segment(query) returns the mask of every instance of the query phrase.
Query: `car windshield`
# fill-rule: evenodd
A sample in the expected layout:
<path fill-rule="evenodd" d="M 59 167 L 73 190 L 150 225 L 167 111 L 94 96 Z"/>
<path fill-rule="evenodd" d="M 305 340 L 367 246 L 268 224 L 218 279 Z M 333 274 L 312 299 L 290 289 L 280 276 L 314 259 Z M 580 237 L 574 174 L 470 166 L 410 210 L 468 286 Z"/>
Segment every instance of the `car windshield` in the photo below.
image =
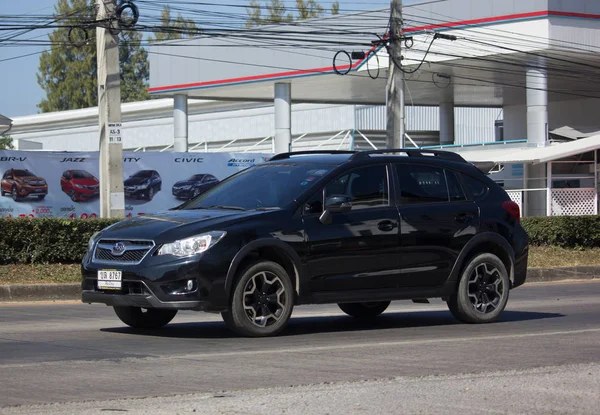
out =
<path fill-rule="evenodd" d="M 74 170 L 76 171 L 72 171 L 72 177 L 76 179 L 90 179 L 95 177 L 86 171 Z"/>
<path fill-rule="evenodd" d="M 197 174 L 192 176 L 187 180 L 192 181 L 200 181 L 206 176 L 203 174 Z"/>
<path fill-rule="evenodd" d="M 27 170 L 13 170 L 13 175 L 16 176 L 20 177 L 25 176 L 35 176 L 33 173 Z"/>
<path fill-rule="evenodd" d="M 282 208 L 289 204 L 302 193 L 315 185 L 325 175 L 336 166 L 307 163 L 291 163 L 264 164 L 252 167 L 227 179 L 200 196 L 184 205 L 180 209 L 198 209 L 214 207 L 235 208 L 241 208 L 246 210 L 270 208 Z"/>
<path fill-rule="evenodd" d="M 148 178 L 152 175 L 152 171 L 151 171 L 145 170 L 147 171 L 140 171 L 136 173 L 132 176 L 130 177 L 143 178 Z"/>

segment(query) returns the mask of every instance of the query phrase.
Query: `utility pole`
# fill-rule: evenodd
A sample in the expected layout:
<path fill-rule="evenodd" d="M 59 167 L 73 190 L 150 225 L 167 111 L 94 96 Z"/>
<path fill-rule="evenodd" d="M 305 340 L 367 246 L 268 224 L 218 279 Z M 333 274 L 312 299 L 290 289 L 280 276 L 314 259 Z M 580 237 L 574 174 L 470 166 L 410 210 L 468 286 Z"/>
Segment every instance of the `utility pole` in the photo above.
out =
<path fill-rule="evenodd" d="M 125 206 L 123 183 L 123 162 L 120 89 L 120 74 L 118 40 L 119 22 L 115 19 L 116 5 L 116 0 L 96 0 L 98 8 L 96 36 L 97 40 L 98 103 L 99 113 L 100 187 L 100 214 L 102 218 L 123 218 Z"/>
<path fill-rule="evenodd" d="M 404 88 L 404 73 L 401 69 L 402 61 L 403 22 L 402 13 L 402 0 L 391 0 L 391 11 L 388 52 L 390 56 L 389 63 L 389 71 L 387 87 L 387 148 L 405 148 L 405 111 Z"/>

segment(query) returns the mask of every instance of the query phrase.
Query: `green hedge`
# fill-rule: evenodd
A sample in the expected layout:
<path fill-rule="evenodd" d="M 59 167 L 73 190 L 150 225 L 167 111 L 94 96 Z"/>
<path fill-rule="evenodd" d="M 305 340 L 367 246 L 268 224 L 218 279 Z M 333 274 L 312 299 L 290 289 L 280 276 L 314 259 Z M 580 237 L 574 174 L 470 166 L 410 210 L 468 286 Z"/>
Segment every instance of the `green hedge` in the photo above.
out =
<path fill-rule="evenodd" d="M 86 251 L 89 237 L 94 233 L 117 221 L 112 219 L 101 219 L 75 220 L 52 218 L 30 219 L 16 219 L 0 218 L 0 265 L 11 264 L 19 264 L 76 263 L 80 262 Z M 595 216 L 576 217 L 524 218 L 522 224 L 529 234 L 532 245 L 549 246 L 556 246 L 566 248 L 600 247 L 600 216 Z"/>
<path fill-rule="evenodd" d="M 583 248 L 600 247 L 600 216 L 590 216 L 572 217 L 564 216 L 562 217 L 547 217 L 525 218 L 521 221 L 523 226 L 530 236 L 530 244 L 540 246 L 556 246 L 566 248 Z"/>
<path fill-rule="evenodd" d="M 90 236 L 94 233 L 117 221 L 115 220 L 97 219 L 77 220 L 51 218 L 29 219 L 0 218 L 0 265 L 11 264 L 21 264 L 34 263 L 38 264 L 51 263 L 77 263 L 81 261 L 87 249 Z"/>

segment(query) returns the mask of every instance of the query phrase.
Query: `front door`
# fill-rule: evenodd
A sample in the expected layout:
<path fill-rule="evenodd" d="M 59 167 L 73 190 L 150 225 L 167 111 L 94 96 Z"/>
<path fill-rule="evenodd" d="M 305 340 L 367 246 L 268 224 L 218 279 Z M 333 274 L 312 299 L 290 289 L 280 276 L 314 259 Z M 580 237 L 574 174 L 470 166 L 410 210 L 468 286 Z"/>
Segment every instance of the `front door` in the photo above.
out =
<path fill-rule="evenodd" d="M 343 174 L 331 182 L 311 199 L 318 204 L 319 199 L 324 200 L 332 196 L 350 196 L 352 200 L 352 208 L 350 212 L 332 214 L 332 222 L 328 224 L 321 223 L 319 217 L 322 209 L 308 210 L 303 217 L 308 249 L 307 260 L 307 267 L 310 279 L 309 287 L 312 292 L 334 292 L 385 288 L 394 286 L 399 273 L 399 218 L 397 209 L 391 201 L 390 192 L 390 177 L 387 165 L 383 164 L 355 169 Z M 306 205 L 312 205 L 310 200 Z"/>

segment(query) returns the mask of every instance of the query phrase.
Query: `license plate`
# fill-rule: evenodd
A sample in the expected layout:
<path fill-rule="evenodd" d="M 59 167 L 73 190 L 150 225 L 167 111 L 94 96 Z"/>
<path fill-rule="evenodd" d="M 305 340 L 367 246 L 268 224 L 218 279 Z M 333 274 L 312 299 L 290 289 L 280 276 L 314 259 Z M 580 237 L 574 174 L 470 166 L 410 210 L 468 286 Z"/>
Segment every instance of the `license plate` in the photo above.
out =
<path fill-rule="evenodd" d="M 39 193 L 43 192 L 43 189 L 35 189 L 35 192 Z"/>
<path fill-rule="evenodd" d="M 122 271 L 112 270 L 98 270 L 98 279 L 97 281 L 99 289 L 110 290 L 120 290 L 122 287 Z"/>

